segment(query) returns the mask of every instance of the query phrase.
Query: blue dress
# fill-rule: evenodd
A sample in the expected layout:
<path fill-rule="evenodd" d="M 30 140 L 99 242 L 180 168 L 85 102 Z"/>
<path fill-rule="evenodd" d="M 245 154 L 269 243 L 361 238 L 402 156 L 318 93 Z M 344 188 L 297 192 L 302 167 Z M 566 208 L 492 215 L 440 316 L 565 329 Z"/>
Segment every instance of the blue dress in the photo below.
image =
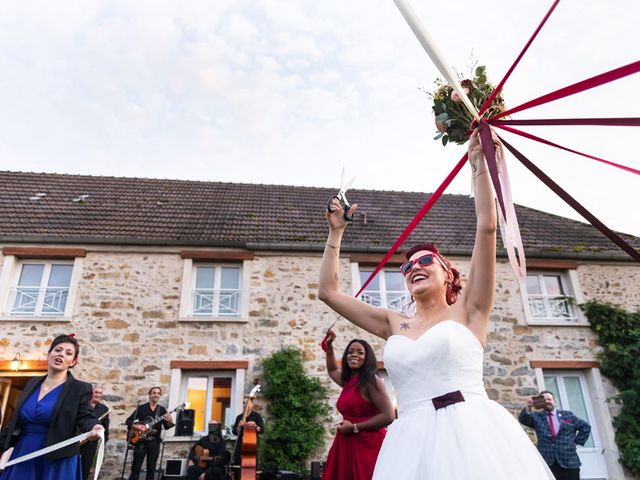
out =
<path fill-rule="evenodd" d="M 61 384 L 38 401 L 39 388 L 35 389 L 25 402 L 20 412 L 21 434 L 11 456 L 14 459 L 45 447 L 53 410 L 64 384 Z M 0 480 L 82 480 L 80 456 L 77 454 L 72 456 L 52 461 L 47 459 L 43 456 L 6 468 L 0 475 Z"/>

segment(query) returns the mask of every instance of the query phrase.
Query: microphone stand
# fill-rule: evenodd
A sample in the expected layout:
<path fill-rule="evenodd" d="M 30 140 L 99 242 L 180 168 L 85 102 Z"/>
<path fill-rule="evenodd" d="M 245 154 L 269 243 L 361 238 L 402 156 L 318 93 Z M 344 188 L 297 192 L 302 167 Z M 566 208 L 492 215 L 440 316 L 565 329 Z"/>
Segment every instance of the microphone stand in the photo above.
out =
<path fill-rule="evenodd" d="M 127 432 L 127 444 L 125 450 L 125 455 L 120 480 L 124 480 L 125 471 L 128 457 L 128 453 L 132 446 L 130 442 L 131 436 L 131 428 L 128 427 Z M 137 418 L 139 410 L 140 404 L 140 400 L 138 400 L 135 412 L 134 411 L 132 426 Z"/>

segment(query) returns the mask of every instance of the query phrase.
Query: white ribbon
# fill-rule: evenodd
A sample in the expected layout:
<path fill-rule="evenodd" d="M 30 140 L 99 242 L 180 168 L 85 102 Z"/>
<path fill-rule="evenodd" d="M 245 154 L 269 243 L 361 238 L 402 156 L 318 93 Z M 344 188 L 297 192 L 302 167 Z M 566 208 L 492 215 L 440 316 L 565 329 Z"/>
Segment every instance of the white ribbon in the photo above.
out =
<path fill-rule="evenodd" d="M 506 249 L 511 267 L 517 278 L 522 282 L 526 277 L 526 262 L 520 232 L 512 199 L 509 179 L 505 160 L 501 154 L 501 149 L 496 149 L 496 162 L 498 166 L 499 182 L 503 195 L 506 217 L 504 217 L 500 208 L 498 208 L 498 215 L 503 242 Z M 407 0 L 393 0 L 418 40 L 437 68 L 458 95 L 467 109 L 477 121 L 480 121 L 479 113 L 462 88 L 458 81 L 457 77 L 447 63 L 419 18 Z"/>
<path fill-rule="evenodd" d="M 18 464 L 47 454 L 54 451 L 58 450 L 75 443 L 87 441 L 89 436 L 91 435 L 91 432 L 87 432 L 55 444 L 35 451 L 12 460 L 3 465 L 0 465 L 0 471 L 10 466 Z M 101 467 L 104 456 L 104 430 L 100 430 L 98 443 L 99 441 L 96 464 L 94 476 L 94 480 L 97 480 Z M 13 447 L 3 454 L 3 458 L 10 457 L 13 451 Z"/>

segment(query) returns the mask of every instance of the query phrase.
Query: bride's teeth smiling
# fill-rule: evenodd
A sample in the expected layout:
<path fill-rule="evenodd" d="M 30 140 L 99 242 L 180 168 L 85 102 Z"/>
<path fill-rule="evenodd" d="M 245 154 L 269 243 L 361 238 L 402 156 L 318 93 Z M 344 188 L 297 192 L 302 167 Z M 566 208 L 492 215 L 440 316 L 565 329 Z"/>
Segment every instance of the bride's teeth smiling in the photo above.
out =
<path fill-rule="evenodd" d="M 428 276 L 423 274 L 417 274 L 412 277 L 412 283 L 416 283 L 422 280 L 424 280 L 428 279 Z"/>

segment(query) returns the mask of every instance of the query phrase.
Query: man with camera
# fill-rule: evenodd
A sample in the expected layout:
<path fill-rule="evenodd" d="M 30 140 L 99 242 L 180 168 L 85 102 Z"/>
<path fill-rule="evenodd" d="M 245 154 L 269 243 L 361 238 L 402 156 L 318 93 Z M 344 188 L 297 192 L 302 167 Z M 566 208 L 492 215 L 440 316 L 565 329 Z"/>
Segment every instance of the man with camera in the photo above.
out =
<path fill-rule="evenodd" d="M 538 442 L 537 447 L 540 453 L 547 463 L 557 480 L 579 480 L 581 463 L 576 450 L 576 445 L 584 445 L 590 435 L 591 427 L 587 422 L 574 415 L 571 411 L 563 410 L 556 410 L 554 395 L 548 391 L 543 391 L 537 396 L 529 399 L 524 409 L 520 412 L 519 421 L 524 425 L 535 429 Z"/>

